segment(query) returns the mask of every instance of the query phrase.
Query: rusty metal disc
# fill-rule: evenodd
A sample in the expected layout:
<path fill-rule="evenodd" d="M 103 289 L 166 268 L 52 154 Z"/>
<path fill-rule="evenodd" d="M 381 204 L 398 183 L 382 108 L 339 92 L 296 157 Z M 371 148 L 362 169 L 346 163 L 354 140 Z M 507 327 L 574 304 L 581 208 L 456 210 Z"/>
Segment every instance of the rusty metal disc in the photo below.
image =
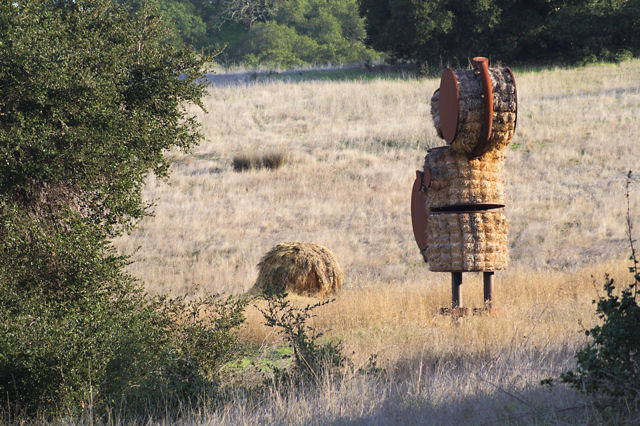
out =
<path fill-rule="evenodd" d="M 426 234 L 428 217 L 428 212 L 426 208 L 426 196 L 422 190 L 424 183 L 424 174 L 420 171 L 416 171 L 416 178 L 413 185 L 411 200 L 411 214 L 414 237 L 418 246 L 423 253 L 427 246 L 427 238 Z"/>
<path fill-rule="evenodd" d="M 443 71 L 440 84 L 439 105 L 440 124 L 443 136 L 447 143 L 451 144 L 455 139 L 457 133 L 459 106 L 459 91 L 457 77 L 452 69 L 448 68 Z"/>

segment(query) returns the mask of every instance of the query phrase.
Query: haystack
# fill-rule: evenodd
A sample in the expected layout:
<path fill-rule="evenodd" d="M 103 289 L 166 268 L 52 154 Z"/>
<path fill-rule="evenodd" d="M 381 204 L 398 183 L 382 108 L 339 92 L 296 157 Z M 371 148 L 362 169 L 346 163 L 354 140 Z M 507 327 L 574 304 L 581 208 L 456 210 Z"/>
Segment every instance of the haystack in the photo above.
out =
<path fill-rule="evenodd" d="M 326 248 L 314 243 L 286 242 L 277 245 L 267 252 L 258 264 L 259 275 L 251 292 L 280 291 L 285 291 L 298 294 L 323 296 L 327 294 L 335 293 L 342 286 L 343 273 L 334 254 Z"/>

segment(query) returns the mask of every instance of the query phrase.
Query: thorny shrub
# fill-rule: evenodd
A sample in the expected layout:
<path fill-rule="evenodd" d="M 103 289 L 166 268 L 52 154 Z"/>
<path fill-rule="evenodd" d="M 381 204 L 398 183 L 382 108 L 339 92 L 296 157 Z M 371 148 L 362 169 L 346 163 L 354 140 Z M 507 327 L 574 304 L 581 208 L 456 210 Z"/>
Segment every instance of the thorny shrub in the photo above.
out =
<path fill-rule="evenodd" d="M 630 170 L 627 177 L 627 228 L 631 253 L 630 257 L 631 263 L 629 270 L 632 275 L 631 283 L 623 285 L 618 295 L 612 278 L 607 275 L 604 284 L 605 296 L 593 301 L 596 305 L 596 314 L 602 323 L 586 331 L 586 335 L 592 338 L 590 342 L 576 353 L 577 368 L 560 375 L 561 380 L 582 392 L 594 396 L 597 406 L 602 408 L 623 403 L 631 408 L 640 402 L 640 307 L 638 303 L 638 288 L 640 284 L 640 272 L 638 266 L 638 259 L 632 236 L 632 225 L 629 203 L 629 188 L 632 174 Z"/>
<path fill-rule="evenodd" d="M 266 325 L 276 329 L 284 338 L 293 351 L 293 365 L 289 370 L 276 368 L 274 372 L 274 381 L 279 384 L 285 383 L 318 385 L 323 375 L 328 373 L 339 374 L 341 370 L 348 362 L 342 351 L 342 345 L 338 342 L 333 341 L 319 342 L 323 334 L 308 325 L 308 320 L 313 317 L 313 311 L 332 302 L 332 300 L 325 300 L 301 308 L 292 306 L 285 292 L 271 292 L 264 295 L 267 303 L 266 308 L 259 308 L 264 317 Z"/>

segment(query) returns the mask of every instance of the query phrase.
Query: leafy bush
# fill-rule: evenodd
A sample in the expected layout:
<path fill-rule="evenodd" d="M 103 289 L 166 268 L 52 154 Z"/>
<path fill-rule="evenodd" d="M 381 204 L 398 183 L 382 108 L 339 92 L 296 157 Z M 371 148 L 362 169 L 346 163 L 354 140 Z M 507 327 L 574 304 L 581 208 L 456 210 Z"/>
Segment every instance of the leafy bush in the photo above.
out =
<path fill-rule="evenodd" d="M 149 212 L 149 205 L 142 200 L 142 185 L 150 172 L 166 177 L 169 164 L 162 153 L 171 148 L 188 148 L 199 140 L 198 122 L 183 109 L 186 102 L 199 103 L 205 89 L 199 82 L 204 60 L 192 50 L 176 46 L 156 10 L 145 3 L 106 0 L 26 1 L 0 3 L 0 236 L 0 394 L 3 398 L 2 410 L 26 416 L 89 413 L 92 419 L 113 410 L 128 416 L 148 416 L 216 391 L 219 368 L 237 344 L 233 331 L 243 320 L 244 301 L 212 297 L 188 302 L 184 299 L 150 298 L 124 270 L 128 260 L 116 253 L 110 242 Z"/>
<path fill-rule="evenodd" d="M 585 393 L 636 402 L 640 397 L 640 307 L 637 302 L 637 287 L 640 282 L 640 274 L 635 272 L 635 281 L 623 288 L 620 295 L 615 294 L 614 280 L 607 275 L 604 288 L 606 295 L 597 301 L 597 316 L 604 322 L 585 332 L 593 339 L 590 343 L 576 353 L 577 369 L 563 374 L 560 379 Z"/>
<path fill-rule="evenodd" d="M 640 307 L 638 303 L 638 288 L 640 284 L 640 271 L 631 233 L 632 229 L 629 210 L 627 216 L 632 265 L 630 271 L 633 277 L 631 282 L 622 288 L 619 296 L 615 291 L 614 280 L 607 276 L 604 286 L 606 296 L 598 298 L 596 313 L 602 323 L 586 331 L 586 335 L 591 337 L 591 342 L 576 353 L 577 367 L 575 371 L 570 371 L 561 375 L 561 380 L 581 391 L 596 396 L 598 400 L 606 406 L 613 402 L 623 401 L 632 406 L 634 402 L 640 404 Z M 627 199 L 629 199 L 629 184 L 632 172 L 629 172 L 627 184 Z"/>
<path fill-rule="evenodd" d="M 250 66 L 265 65 L 271 66 L 293 67 L 311 64 L 345 63 L 371 61 L 380 58 L 379 54 L 364 45 L 366 36 L 364 21 L 358 14 L 358 6 L 356 0 L 293 0 L 285 2 L 269 4 L 268 10 L 246 8 L 247 12 L 251 10 L 264 10 L 257 16 L 251 15 L 250 23 L 242 13 L 236 14 L 237 18 L 229 19 L 218 27 L 219 44 L 227 44 L 227 49 L 222 55 L 232 62 L 242 62 Z M 237 28 L 229 23 L 244 24 L 245 34 L 238 38 Z M 252 6 L 260 2 L 249 2 Z"/>
<path fill-rule="evenodd" d="M 121 280 L 117 289 L 88 289 L 73 299 L 59 300 L 39 294 L 25 294 L 6 287 L 0 288 L 0 390 L 9 399 L 11 411 L 23 416 L 34 415 L 54 416 L 64 412 L 77 416 L 88 415 L 103 416 L 109 411 L 115 411 L 125 418 L 162 415 L 165 410 L 196 403 L 206 396 L 215 396 L 220 384 L 219 368 L 239 349 L 233 330 L 243 321 L 244 302 L 211 297 L 187 302 L 182 299 L 148 298 L 133 281 L 126 286 Z M 207 315 L 198 316 L 197 310 L 203 311 Z"/>
<path fill-rule="evenodd" d="M 256 66 L 261 64 L 274 67 L 281 66 L 289 68 L 298 67 L 314 60 L 314 54 L 318 49 L 318 43 L 307 36 L 298 34 L 294 28 L 272 22 L 255 24 L 246 35 L 243 41 L 237 49 L 237 53 L 248 66 Z"/>
<path fill-rule="evenodd" d="M 289 370 L 275 370 L 275 379 L 276 383 L 311 384 L 319 384 L 321 376 L 327 373 L 339 374 L 339 370 L 346 365 L 348 359 L 343 355 L 340 343 L 331 341 L 320 343 L 321 334 L 307 324 L 308 320 L 312 317 L 314 310 L 331 302 L 330 299 L 300 308 L 291 305 L 286 293 L 278 292 L 270 292 L 265 295 L 267 307 L 263 309 L 259 308 L 265 319 L 267 326 L 277 329 L 293 350 L 293 367 Z"/>
<path fill-rule="evenodd" d="M 178 44 L 185 43 L 195 46 L 203 46 L 206 42 L 206 36 L 207 26 L 202 17 L 198 15 L 194 5 L 190 1 L 167 0 L 157 0 L 160 13 L 165 17 L 174 33 L 173 42 Z"/>

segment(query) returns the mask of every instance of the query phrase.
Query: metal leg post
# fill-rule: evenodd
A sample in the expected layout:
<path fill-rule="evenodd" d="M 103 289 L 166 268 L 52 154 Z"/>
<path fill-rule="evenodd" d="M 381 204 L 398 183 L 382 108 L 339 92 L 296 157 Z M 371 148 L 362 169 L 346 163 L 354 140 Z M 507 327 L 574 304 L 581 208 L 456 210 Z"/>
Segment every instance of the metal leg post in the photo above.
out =
<path fill-rule="evenodd" d="M 486 307 L 491 308 L 493 301 L 493 282 L 494 272 L 483 272 L 484 290 L 484 302 Z"/>
<path fill-rule="evenodd" d="M 462 272 L 451 272 L 452 282 L 452 308 L 455 309 L 462 306 L 461 288 L 462 282 Z"/>

